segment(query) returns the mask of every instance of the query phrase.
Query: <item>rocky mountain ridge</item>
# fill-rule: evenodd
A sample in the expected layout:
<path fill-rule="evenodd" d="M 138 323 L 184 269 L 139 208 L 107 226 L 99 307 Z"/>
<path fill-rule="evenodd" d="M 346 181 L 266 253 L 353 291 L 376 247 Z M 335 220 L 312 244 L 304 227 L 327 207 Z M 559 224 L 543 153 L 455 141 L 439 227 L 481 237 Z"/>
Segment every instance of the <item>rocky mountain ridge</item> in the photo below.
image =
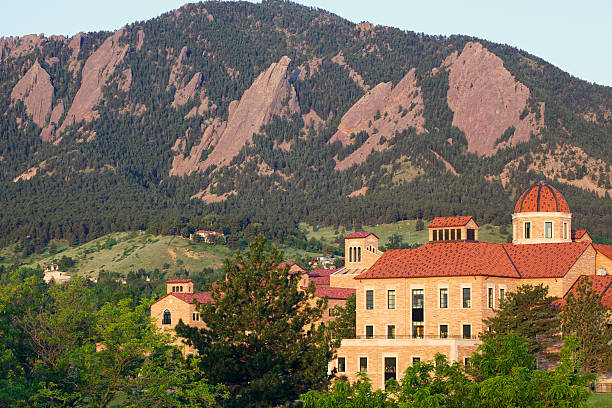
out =
<path fill-rule="evenodd" d="M 273 202 L 297 187 L 307 194 L 321 194 L 362 203 L 394 189 L 416 189 L 419 183 L 481 183 L 503 192 L 509 202 L 515 189 L 541 176 L 575 189 L 581 201 L 594 196 L 608 201 L 612 190 L 612 88 L 598 86 L 573 78 L 533 55 L 480 39 L 464 37 L 431 37 L 366 23 L 356 25 L 331 14 L 282 1 L 266 1 L 259 5 L 244 3 L 192 3 L 152 20 L 127 25 L 116 32 L 80 33 L 71 38 L 36 35 L 0 39 L 0 167 L 5 185 L 27 196 L 34 193 L 34 183 L 69 186 L 75 174 L 95 182 L 95 177 L 116 177 L 119 184 L 134 177 L 136 185 L 126 185 L 127 189 L 173 188 L 158 194 L 177 202 L 208 196 L 222 203 L 224 212 L 245 211 L 236 201 L 241 194 L 255 194 Z M 297 211 L 325 218 L 317 204 Z"/>

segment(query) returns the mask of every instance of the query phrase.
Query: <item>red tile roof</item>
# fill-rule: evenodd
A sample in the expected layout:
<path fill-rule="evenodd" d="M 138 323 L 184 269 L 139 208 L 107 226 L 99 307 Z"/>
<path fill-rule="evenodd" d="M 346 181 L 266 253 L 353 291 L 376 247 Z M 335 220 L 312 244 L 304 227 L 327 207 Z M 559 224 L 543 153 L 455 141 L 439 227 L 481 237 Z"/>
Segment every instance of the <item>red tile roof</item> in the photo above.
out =
<path fill-rule="evenodd" d="M 528 212 L 559 212 L 570 213 L 569 207 L 565 199 L 560 192 L 546 182 L 540 181 L 531 187 L 523 193 L 517 202 L 515 208 L 515 213 Z"/>
<path fill-rule="evenodd" d="M 364 238 L 370 235 L 373 235 L 377 237 L 378 238 L 375 233 L 369 232 L 354 232 L 345 236 L 345 239 Z"/>
<path fill-rule="evenodd" d="M 191 279 L 170 279 L 172 280 L 167 280 L 166 283 L 193 283 L 193 280 Z"/>
<path fill-rule="evenodd" d="M 473 216 L 457 216 L 453 217 L 435 217 L 432 221 L 428 226 L 428 228 L 458 227 L 465 226 L 469 221 L 473 219 Z"/>
<path fill-rule="evenodd" d="M 318 287 L 315 292 L 315 296 L 322 298 L 337 299 L 344 300 L 348 299 L 351 295 L 356 293 L 355 289 L 346 288 L 330 287 Z"/>
<path fill-rule="evenodd" d="M 301 271 L 289 271 L 290 274 L 295 274 L 299 272 L 303 272 L 302 273 L 306 272 L 306 270 L 298 264 L 295 262 L 289 262 L 286 261 L 279 263 L 278 268 L 281 269 L 285 267 L 289 267 L 289 269 L 294 266 L 298 266 L 300 270 Z"/>
<path fill-rule="evenodd" d="M 575 296 L 579 284 L 585 280 L 591 281 L 591 289 L 602 295 L 602 302 L 605 307 L 612 309 L 612 275 L 603 276 L 593 275 L 585 276 L 583 275 L 577 280 L 559 304 L 562 306 L 570 293 L 573 293 Z"/>
<path fill-rule="evenodd" d="M 330 279 L 329 275 L 327 276 L 312 276 L 310 277 L 310 281 L 314 282 L 317 287 L 320 285 L 325 285 L 329 286 L 330 284 Z"/>
<path fill-rule="evenodd" d="M 478 243 L 472 242 L 454 242 L 450 243 L 429 243 L 415 249 L 399 249 L 386 251 L 374 264 L 370 269 L 356 277 L 356 279 L 364 279 L 418 277 L 466 276 L 494 276 L 518 278 L 519 276 L 503 248 L 500 244 L 482 242 Z"/>
<path fill-rule="evenodd" d="M 452 242 L 448 243 L 429 243 L 415 249 L 388 250 L 378 259 L 370 269 L 355 278 L 360 279 L 459 276 L 491 276 L 515 278 L 551 278 L 564 276 L 588 247 L 589 243 L 577 242 L 572 243 L 519 245 L 482 242 Z"/>
<path fill-rule="evenodd" d="M 506 250 L 515 267 L 516 267 L 522 278 L 552 278 L 563 277 L 591 244 L 584 242 L 572 242 L 570 243 L 554 243 L 514 245 L 515 244 L 502 244 Z"/>
<path fill-rule="evenodd" d="M 588 231 L 584 229 L 582 230 L 572 230 L 571 232 L 571 236 L 572 240 L 579 239 L 581 239 L 587 232 Z"/>
<path fill-rule="evenodd" d="M 188 303 L 193 303 L 196 299 L 199 303 L 203 303 L 214 302 L 211 294 L 207 292 L 201 292 L 199 293 L 172 293 L 171 295 L 176 297 Z"/>
<path fill-rule="evenodd" d="M 605 256 L 611 260 L 612 260 L 612 245 L 593 244 L 593 246 L 598 253 L 600 253 Z"/>
<path fill-rule="evenodd" d="M 340 268 L 336 268 L 338 269 L 314 269 L 310 271 L 309 275 L 310 277 L 323 276 L 328 276 L 332 274 Z"/>

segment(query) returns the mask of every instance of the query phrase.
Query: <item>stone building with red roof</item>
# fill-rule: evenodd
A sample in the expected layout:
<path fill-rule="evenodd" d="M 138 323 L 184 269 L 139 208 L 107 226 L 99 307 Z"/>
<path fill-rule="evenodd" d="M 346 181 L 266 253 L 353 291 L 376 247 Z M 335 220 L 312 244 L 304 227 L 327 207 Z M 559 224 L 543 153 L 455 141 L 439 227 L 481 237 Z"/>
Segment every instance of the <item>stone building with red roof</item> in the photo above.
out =
<path fill-rule="evenodd" d="M 538 182 L 519 197 L 512 216 L 513 243 L 478 242 L 478 224 L 471 216 L 438 217 L 429 224 L 429 243 L 415 249 L 378 250 L 378 238 L 372 233 L 349 234 L 345 240 L 347 259 L 346 265 L 330 275 L 330 286 L 353 288 L 356 294 L 356 339 L 344 339 L 330 368 L 354 381 L 359 371 L 367 373 L 375 388 L 382 388 L 389 377 L 399 379 L 408 366 L 419 360 L 432 360 L 436 353 L 443 353 L 452 361 L 464 363 L 480 344 L 479 334 L 488 329 L 483 321 L 492 315 L 506 294 L 525 284 L 545 284 L 551 295 L 564 298 L 580 279 L 593 279 L 612 296 L 612 288 L 604 283 L 612 279 L 612 246 L 598 246 L 583 238 L 589 233 L 572 234 L 571 215 L 567 202 L 558 190 L 544 182 Z"/>
<path fill-rule="evenodd" d="M 166 295 L 157 300 L 151 307 L 151 317 L 159 329 L 174 334 L 174 329 L 179 320 L 182 320 L 185 324 L 196 327 L 203 327 L 204 323 L 200 319 L 199 313 L 196 308 L 196 303 L 205 303 L 213 301 L 212 296 L 207 292 L 194 293 L 194 282 L 190 279 L 173 279 L 166 282 Z M 192 347 L 183 343 L 178 337 L 174 343 L 183 350 L 184 355 L 193 354 L 197 351 Z"/>

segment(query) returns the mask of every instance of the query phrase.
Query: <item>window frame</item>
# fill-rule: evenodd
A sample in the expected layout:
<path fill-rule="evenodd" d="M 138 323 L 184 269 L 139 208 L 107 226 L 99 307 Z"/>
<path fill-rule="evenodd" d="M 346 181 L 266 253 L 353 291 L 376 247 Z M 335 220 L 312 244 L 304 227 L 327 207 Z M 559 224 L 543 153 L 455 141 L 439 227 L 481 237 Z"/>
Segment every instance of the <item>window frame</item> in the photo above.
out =
<path fill-rule="evenodd" d="M 387 325 L 387 339 L 396 339 L 396 325 L 394 324 L 390 324 L 392 325 Z M 390 331 L 390 330 L 392 327 L 392 337 Z"/>
<path fill-rule="evenodd" d="M 442 286 L 438 288 L 438 308 L 441 309 L 449 309 L 449 287 L 447 286 Z M 443 296 L 442 298 L 442 293 L 443 289 L 446 293 L 446 304 L 443 308 L 442 304 L 442 302 Z"/>
<path fill-rule="evenodd" d="M 487 288 L 487 308 L 492 309 L 496 308 L 495 307 L 495 286 L 493 285 L 488 285 Z"/>
<path fill-rule="evenodd" d="M 200 316 L 198 311 L 194 311 L 193 313 L 192 311 L 192 321 L 200 321 Z"/>
<path fill-rule="evenodd" d="M 364 328 L 364 338 L 367 339 L 374 339 L 375 334 L 374 333 L 374 325 L 365 325 Z M 371 334 L 368 334 L 368 329 L 371 328 Z"/>
<path fill-rule="evenodd" d="M 374 310 L 374 297 L 375 299 L 374 293 L 374 289 L 365 289 L 365 310 Z M 371 301 L 371 307 L 369 307 L 368 296 L 368 295 L 370 292 L 372 296 Z"/>
<path fill-rule="evenodd" d="M 448 323 L 443 323 L 439 324 L 439 338 L 441 339 L 445 339 L 449 338 L 450 326 Z M 444 337 L 442 337 L 442 326 L 446 326 L 446 336 Z"/>
<path fill-rule="evenodd" d="M 471 285 L 462 285 L 461 288 L 461 304 L 463 309 L 471 309 L 472 307 L 472 289 Z M 465 290 L 468 289 L 469 291 L 469 297 L 467 306 L 466 307 Z"/>
<path fill-rule="evenodd" d="M 552 221 L 545 221 L 544 224 L 544 238 L 549 239 L 555 238 L 554 237 L 554 225 Z M 548 234 L 550 231 L 550 237 L 549 234 Z M 548 228 L 549 226 L 550 228 L 550 229 Z"/>
<path fill-rule="evenodd" d="M 391 310 L 395 310 L 397 305 L 397 293 L 395 288 L 391 288 L 393 289 L 387 289 L 387 309 Z M 393 307 L 391 307 L 390 297 L 391 291 L 393 294 Z"/>
<path fill-rule="evenodd" d="M 336 364 L 337 372 L 340 373 L 345 373 L 346 371 L 346 357 L 344 356 L 341 356 L 337 357 L 337 366 Z M 340 360 L 344 361 L 343 362 L 343 370 L 340 369 Z"/>
<path fill-rule="evenodd" d="M 526 239 L 531 239 L 532 233 L 532 225 L 531 221 L 525 221 L 523 224 L 523 238 Z"/>
<path fill-rule="evenodd" d="M 360 356 L 358 362 L 358 372 L 363 373 L 367 373 L 369 364 L 368 357 L 366 356 Z M 363 366 L 362 362 L 365 361 L 365 370 L 362 370 Z"/>
<path fill-rule="evenodd" d="M 171 325 L 172 323 L 172 314 L 170 310 L 169 309 L 165 309 L 162 314 L 162 325 Z"/>
<path fill-rule="evenodd" d="M 472 324 L 470 323 L 462 323 L 461 335 L 463 340 L 464 339 L 471 340 L 473 336 L 472 328 Z M 468 337 L 465 336 L 465 328 L 468 327 L 469 327 L 469 332 L 470 336 Z"/>

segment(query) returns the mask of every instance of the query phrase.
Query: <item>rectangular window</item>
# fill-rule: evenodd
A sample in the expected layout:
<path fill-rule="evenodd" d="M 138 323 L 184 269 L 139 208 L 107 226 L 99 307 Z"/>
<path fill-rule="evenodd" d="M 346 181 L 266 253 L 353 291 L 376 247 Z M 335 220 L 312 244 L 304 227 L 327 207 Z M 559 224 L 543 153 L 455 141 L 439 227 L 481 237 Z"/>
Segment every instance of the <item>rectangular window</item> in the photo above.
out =
<path fill-rule="evenodd" d="M 440 291 L 440 303 L 439 307 L 442 308 L 448 308 L 448 288 L 441 288 Z"/>
<path fill-rule="evenodd" d="M 372 325 L 369 325 L 365 326 L 365 335 L 366 339 L 372 339 L 374 336 L 374 328 Z"/>
<path fill-rule="evenodd" d="M 384 360 L 384 368 L 385 372 L 384 374 L 385 384 L 389 379 L 393 379 L 396 380 L 397 378 L 397 361 L 395 357 L 385 357 Z"/>
<path fill-rule="evenodd" d="M 432 232 L 432 241 L 437 241 L 437 230 L 434 229 Z"/>
<path fill-rule="evenodd" d="M 463 327 L 463 338 L 466 339 L 471 339 L 472 335 L 471 330 L 471 325 L 469 324 L 464 324 Z"/>
<path fill-rule="evenodd" d="M 419 357 L 413 357 L 412 360 L 413 364 L 417 363 L 421 361 L 421 358 Z"/>
<path fill-rule="evenodd" d="M 530 239 L 531 237 L 531 222 L 525 222 L 524 225 L 524 238 L 526 239 Z"/>
<path fill-rule="evenodd" d="M 395 339 L 396 337 L 396 329 L 395 325 L 388 325 L 387 328 L 387 338 L 390 339 Z"/>
<path fill-rule="evenodd" d="M 457 240 L 461 240 L 462 238 L 461 229 L 456 229 L 456 238 Z"/>
<path fill-rule="evenodd" d="M 413 322 L 413 338 L 423 338 L 424 336 L 424 324 L 421 322 Z"/>
<path fill-rule="evenodd" d="M 563 239 L 568 239 L 568 225 L 565 221 L 563 224 Z"/>
<path fill-rule="evenodd" d="M 344 373 L 346 370 L 346 361 L 345 357 L 338 357 L 337 371 L 341 373 Z"/>
<path fill-rule="evenodd" d="M 470 241 L 474 241 L 475 239 L 475 230 L 473 229 L 467 229 L 467 233 L 466 240 Z"/>
<path fill-rule="evenodd" d="M 412 322 L 424 322 L 424 289 L 412 289 Z"/>
<path fill-rule="evenodd" d="M 369 310 L 373 310 L 374 308 L 374 291 L 372 290 L 366 290 L 366 309 Z"/>
<path fill-rule="evenodd" d="M 505 290 L 504 288 L 500 288 L 499 293 L 499 301 L 502 302 L 504 300 L 505 296 Z"/>
<path fill-rule="evenodd" d="M 463 308 L 471 308 L 471 288 L 462 288 L 463 302 Z"/>
<path fill-rule="evenodd" d="M 395 309 L 396 305 L 395 306 L 396 300 L 396 294 L 395 290 L 389 290 L 387 291 L 388 297 L 388 309 Z"/>
<path fill-rule="evenodd" d="M 200 320 L 199 316 L 199 312 L 193 312 L 192 316 L 192 320 L 194 321 L 198 321 Z"/>
<path fill-rule="evenodd" d="M 470 362 L 469 357 L 464 357 L 464 365 L 467 366 L 468 366 Z"/>
<path fill-rule="evenodd" d="M 494 288 L 490 287 L 488 289 L 488 308 L 494 308 Z"/>
<path fill-rule="evenodd" d="M 552 238 L 553 236 L 552 226 L 552 222 L 545 222 L 545 238 Z"/>
<path fill-rule="evenodd" d="M 455 229 L 451 229 L 450 234 L 450 238 L 451 240 L 455 240 Z"/>
<path fill-rule="evenodd" d="M 440 333 L 439 331 L 440 338 L 448 338 L 448 325 L 446 324 L 444 324 L 439 326 L 440 328 Z"/>
<path fill-rule="evenodd" d="M 328 312 L 330 318 L 331 317 L 333 316 L 333 310 L 332 308 L 328 308 Z"/>
<path fill-rule="evenodd" d="M 450 240 L 449 231 L 450 230 L 446 229 L 444 231 L 444 240 L 446 240 L 446 241 Z"/>
<path fill-rule="evenodd" d="M 359 362 L 359 371 L 364 373 L 367 372 L 368 368 L 368 361 L 367 357 L 360 357 Z"/>

